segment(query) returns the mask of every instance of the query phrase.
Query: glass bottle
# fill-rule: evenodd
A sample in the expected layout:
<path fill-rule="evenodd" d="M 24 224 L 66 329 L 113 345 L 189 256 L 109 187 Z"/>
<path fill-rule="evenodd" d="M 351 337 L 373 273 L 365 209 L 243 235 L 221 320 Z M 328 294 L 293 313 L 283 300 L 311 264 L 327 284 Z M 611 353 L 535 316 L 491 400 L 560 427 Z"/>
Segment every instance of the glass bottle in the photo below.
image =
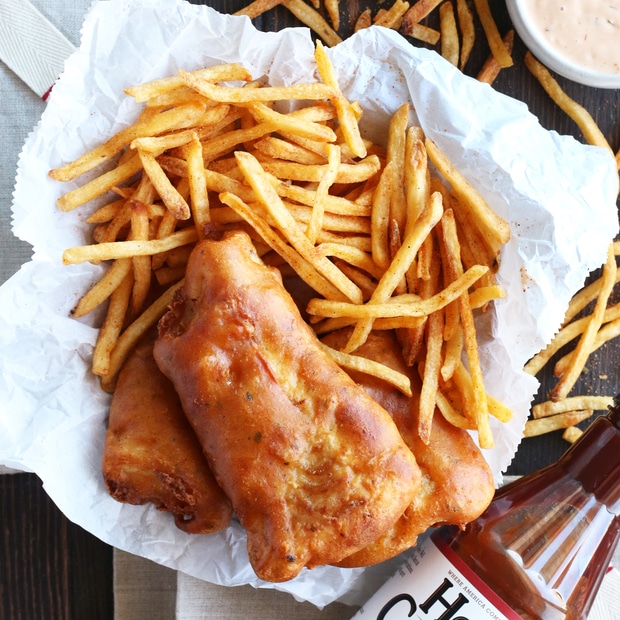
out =
<path fill-rule="evenodd" d="M 620 396 L 616 396 L 608 415 L 597 418 L 580 438 L 553 464 L 516 480 L 498 490 L 491 504 L 481 516 L 462 530 L 457 527 L 441 527 L 413 551 L 399 571 L 364 605 L 355 618 L 386 620 L 417 618 L 428 620 L 473 620 L 479 618 L 495 620 L 573 620 L 586 618 L 620 537 Z"/>

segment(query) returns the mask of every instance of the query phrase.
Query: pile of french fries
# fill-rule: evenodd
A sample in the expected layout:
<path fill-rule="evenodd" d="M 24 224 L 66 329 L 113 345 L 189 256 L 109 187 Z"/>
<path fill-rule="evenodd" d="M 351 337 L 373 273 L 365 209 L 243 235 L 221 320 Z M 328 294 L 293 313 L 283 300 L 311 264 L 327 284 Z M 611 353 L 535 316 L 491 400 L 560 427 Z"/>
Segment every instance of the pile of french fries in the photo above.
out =
<path fill-rule="evenodd" d="M 293 89 L 259 87 L 241 66 L 225 65 L 129 88 L 127 93 L 146 106 L 138 122 L 72 163 L 51 172 L 51 177 L 67 182 L 116 157 L 114 167 L 58 200 L 60 209 L 70 210 L 112 191 L 118 198 L 91 215 L 95 244 L 66 250 L 65 262 L 113 261 L 103 279 L 78 302 L 73 315 L 81 317 L 107 301 L 108 308 L 93 357 L 93 372 L 101 377 L 103 388 L 113 391 L 116 374 L 139 337 L 162 315 L 181 283 L 189 251 L 209 226 L 246 228 L 266 261 L 298 273 L 319 295 L 307 306 L 311 322 L 318 335 L 347 324 L 355 327 L 346 351 L 329 351 L 341 365 L 381 375 L 407 393 L 408 379 L 352 354 L 372 329 L 397 329 L 408 364 L 417 364 L 424 381 L 420 433 L 427 438 L 435 405 L 454 425 L 478 429 L 480 445 L 492 446 L 487 412 L 507 420 L 511 413 L 486 395 L 479 370 L 471 311 L 504 294 L 493 281 L 495 261 L 506 231 L 440 151 L 414 127 L 407 127 L 407 105 L 393 116 L 387 149 L 361 140 L 357 126 L 361 111 L 342 97 L 320 44 L 316 47 L 322 82 Z M 534 406 L 525 428 L 526 437 L 563 429 L 566 441 L 573 441 L 582 433 L 575 425 L 611 404 L 611 396 L 576 396 L 570 393 L 593 351 L 619 333 L 615 306 L 606 307 L 617 278 L 611 257 L 604 266 L 602 279 L 577 294 L 554 341 L 526 365 L 526 371 L 537 375 L 560 348 L 577 339 L 575 350 L 558 362 L 554 370 L 559 382 L 545 402 Z M 419 0 L 413 3 L 397 0 L 388 7 L 364 11 L 356 18 L 355 31 L 375 23 L 437 47 L 444 57 L 463 70 L 475 43 L 474 16 L 466 1 Z M 330 46 L 341 42 L 339 0 L 256 0 L 237 13 L 254 18 L 282 4 Z M 524 62 L 553 100 L 577 124 L 587 142 L 611 150 L 610 145 L 587 110 L 567 96 L 548 70 L 528 52 Z M 474 7 L 492 53 L 476 78 L 491 84 L 502 69 L 512 66 L 513 30 L 501 37 L 486 0 L 474 0 Z M 281 99 L 314 100 L 315 105 L 284 116 L 274 111 L 273 104 Z M 440 13 L 438 31 L 421 23 L 436 10 Z M 428 159 L 439 169 L 442 179 L 428 177 Z M 574 319 L 590 302 L 596 306 L 590 315 Z M 246 82 L 242 89 L 220 86 L 224 81 Z M 451 295 L 441 308 L 434 307 L 445 290 Z M 472 229 L 463 213 L 475 214 L 476 227 Z M 441 256 L 441 273 L 433 269 L 433 257 Z M 465 348 L 468 370 L 459 358 Z M 620 169 L 620 150 L 614 155 Z M 614 244 L 610 257 L 620 250 Z"/>
<path fill-rule="evenodd" d="M 387 145 L 376 145 L 361 137 L 359 126 L 362 110 L 343 96 L 323 45 L 319 41 L 314 51 L 320 81 L 285 87 L 260 86 L 241 65 L 220 65 L 127 88 L 126 93 L 145 105 L 135 123 L 76 160 L 49 173 L 54 180 L 70 181 L 95 168 L 103 172 L 60 197 L 57 207 L 67 211 L 110 193 L 116 198 L 90 215 L 94 243 L 66 249 L 63 259 L 66 264 L 110 261 L 106 274 L 80 300 L 73 313 L 80 317 L 107 302 L 107 309 L 93 356 L 92 369 L 106 390 L 113 391 L 118 372 L 134 345 L 161 317 L 183 281 L 188 256 L 196 242 L 216 230 L 238 228 L 247 231 L 264 261 L 302 279 L 316 293 L 307 306 L 308 319 L 318 336 L 347 325 L 353 328 L 345 350 L 326 349 L 340 365 L 379 376 L 411 395 L 410 378 L 355 354 L 373 329 L 396 330 L 407 363 L 418 371 L 422 381 L 419 435 L 427 442 L 436 408 L 455 426 L 477 431 L 481 448 L 493 446 L 489 415 L 506 422 L 512 412 L 486 392 L 479 362 L 473 313 L 505 295 L 494 279 L 499 251 L 509 238 L 509 229 L 434 143 L 410 123 L 408 103 L 391 117 Z M 280 101 L 303 103 L 287 114 L 276 110 Z M 430 175 L 431 161 L 438 173 Z"/>
<path fill-rule="evenodd" d="M 388 7 L 365 8 L 355 18 L 353 32 L 375 25 L 396 30 L 406 36 L 435 48 L 446 59 L 463 70 L 468 62 L 476 40 L 474 10 L 480 20 L 491 55 L 478 75 L 478 80 L 491 83 L 501 68 L 510 67 L 513 63 L 511 53 L 514 35 L 512 30 L 502 39 L 492 14 L 488 0 L 473 0 L 474 11 L 467 0 L 418 0 L 414 2 L 395 0 Z M 328 47 L 342 42 L 341 32 L 340 0 L 255 0 L 236 13 L 254 19 L 277 6 L 284 6 L 301 22 L 309 27 Z M 424 23 L 436 11 L 438 15 L 438 27 L 432 27 Z"/>

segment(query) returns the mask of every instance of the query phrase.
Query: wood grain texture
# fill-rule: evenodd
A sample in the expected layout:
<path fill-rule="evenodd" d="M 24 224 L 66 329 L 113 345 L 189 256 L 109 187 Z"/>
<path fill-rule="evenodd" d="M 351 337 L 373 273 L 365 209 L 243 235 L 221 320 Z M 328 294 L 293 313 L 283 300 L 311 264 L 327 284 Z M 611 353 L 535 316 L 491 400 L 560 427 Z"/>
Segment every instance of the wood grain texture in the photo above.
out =
<path fill-rule="evenodd" d="M 112 549 L 65 518 L 43 490 L 40 480 L 34 474 L 10 474 L 0 476 L 0 521 L 2 528 L 0 547 L 0 617 L 4 620 L 31 620 L 37 618 L 49 620 L 69 620 L 83 618 L 102 620 L 112 618 Z"/>

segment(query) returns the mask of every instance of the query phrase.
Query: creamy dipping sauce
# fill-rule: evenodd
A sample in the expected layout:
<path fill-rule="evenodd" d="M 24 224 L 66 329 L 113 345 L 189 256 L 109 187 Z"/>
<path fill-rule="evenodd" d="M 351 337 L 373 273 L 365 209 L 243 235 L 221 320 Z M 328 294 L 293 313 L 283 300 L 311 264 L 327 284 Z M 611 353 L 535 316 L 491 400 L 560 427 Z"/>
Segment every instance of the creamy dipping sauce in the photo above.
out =
<path fill-rule="evenodd" d="M 549 46 L 554 48 L 566 59 L 575 64 L 587 69 L 600 72 L 620 74 L 620 0 L 523 0 L 522 5 L 529 15 L 524 15 L 524 19 L 530 19 Z"/>

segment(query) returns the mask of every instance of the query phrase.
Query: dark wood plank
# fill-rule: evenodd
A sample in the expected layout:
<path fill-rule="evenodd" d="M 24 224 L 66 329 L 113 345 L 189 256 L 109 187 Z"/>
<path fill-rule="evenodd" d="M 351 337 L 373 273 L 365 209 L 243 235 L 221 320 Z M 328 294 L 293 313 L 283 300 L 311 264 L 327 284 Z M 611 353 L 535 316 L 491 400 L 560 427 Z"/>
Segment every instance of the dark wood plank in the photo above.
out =
<path fill-rule="evenodd" d="M 0 548 L 0 617 L 4 620 L 31 620 L 35 618 L 50 620 L 67 620 L 85 618 L 96 620 L 108 620 L 113 616 L 112 587 L 112 549 L 64 517 L 46 494 L 38 477 L 32 474 L 0 475 L 0 522 L 3 526 Z"/>

